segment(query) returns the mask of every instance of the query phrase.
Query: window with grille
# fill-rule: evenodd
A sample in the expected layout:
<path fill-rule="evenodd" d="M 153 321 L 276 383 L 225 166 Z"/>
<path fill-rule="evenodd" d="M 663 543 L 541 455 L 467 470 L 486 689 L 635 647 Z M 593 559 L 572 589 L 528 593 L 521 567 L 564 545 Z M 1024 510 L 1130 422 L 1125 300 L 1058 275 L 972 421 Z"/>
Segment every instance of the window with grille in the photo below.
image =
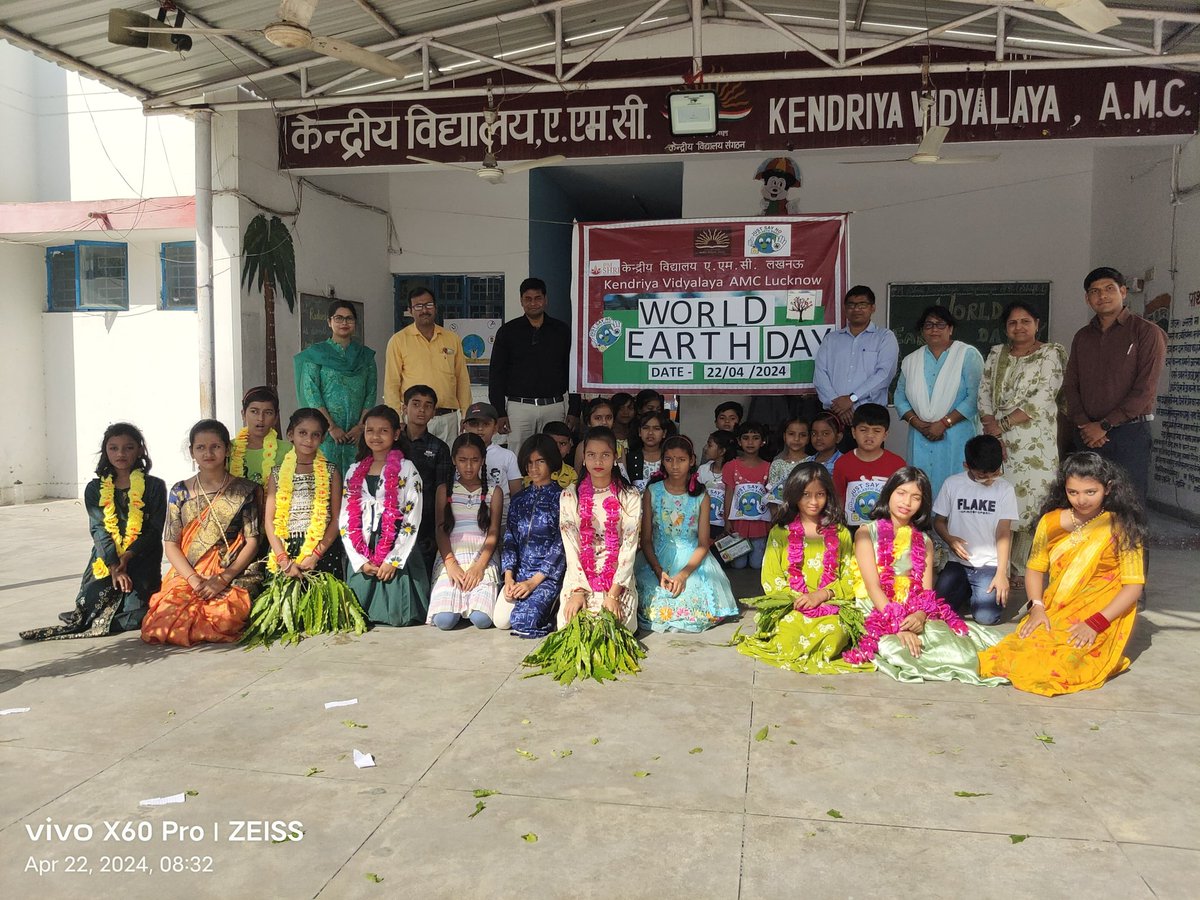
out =
<path fill-rule="evenodd" d="M 76 280 L 76 255 L 74 245 L 46 248 L 46 260 L 48 295 L 48 303 L 47 308 L 51 311 L 74 311 L 77 307 Z"/>
<path fill-rule="evenodd" d="M 76 271 L 78 308 L 94 310 L 128 310 L 128 252 L 126 244 L 76 241 Z"/>
<path fill-rule="evenodd" d="M 161 272 L 161 308 L 167 310 L 196 310 L 197 287 L 195 271 L 195 262 L 196 258 L 194 242 L 168 242 L 162 244 L 160 250 Z"/>
<path fill-rule="evenodd" d="M 394 278 L 394 318 L 396 331 L 412 322 L 407 314 L 409 290 L 419 287 L 427 287 L 434 292 L 437 304 L 437 321 L 442 324 L 447 319 L 504 319 L 504 274 L 452 275 L 416 274 L 396 274 Z"/>

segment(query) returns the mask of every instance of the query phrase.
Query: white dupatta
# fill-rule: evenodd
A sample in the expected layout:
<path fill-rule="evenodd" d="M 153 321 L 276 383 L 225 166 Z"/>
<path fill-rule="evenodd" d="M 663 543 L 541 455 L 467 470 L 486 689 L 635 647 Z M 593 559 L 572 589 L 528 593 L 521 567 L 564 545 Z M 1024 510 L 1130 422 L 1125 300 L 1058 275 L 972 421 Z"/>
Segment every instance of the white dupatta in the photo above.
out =
<path fill-rule="evenodd" d="M 948 415 L 952 409 L 961 385 L 962 369 L 968 346 L 965 342 L 954 341 L 946 352 L 947 356 L 932 388 L 927 385 L 924 370 L 924 355 L 928 348 L 924 347 L 910 354 L 903 360 L 902 369 L 905 380 L 905 394 L 918 418 L 928 422 L 937 421 Z"/>

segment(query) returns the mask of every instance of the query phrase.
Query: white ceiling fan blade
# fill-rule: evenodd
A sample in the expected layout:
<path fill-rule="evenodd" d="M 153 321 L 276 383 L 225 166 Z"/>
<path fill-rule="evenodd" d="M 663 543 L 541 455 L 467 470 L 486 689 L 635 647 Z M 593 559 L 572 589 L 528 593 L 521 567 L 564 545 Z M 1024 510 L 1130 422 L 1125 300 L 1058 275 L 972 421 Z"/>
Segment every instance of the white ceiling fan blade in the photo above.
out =
<path fill-rule="evenodd" d="M 931 126 L 926 131 L 914 155 L 924 157 L 937 157 L 949 131 L 948 126 Z"/>
<path fill-rule="evenodd" d="M 968 164 L 992 162 L 1000 158 L 998 155 L 977 155 L 973 156 L 938 157 L 932 160 L 920 161 L 915 159 L 910 160 L 919 164 L 923 162 L 927 164 L 931 163 L 940 165 L 945 164 Z"/>
<path fill-rule="evenodd" d="M 465 171 L 470 173 L 474 173 L 478 171 L 478 167 L 461 164 L 449 163 L 410 155 L 406 157 L 408 160 L 426 164 L 445 169 Z"/>
<path fill-rule="evenodd" d="M 307 29 L 319 0 L 281 0 L 279 7 L 278 16 L 281 21 L 291 22 Z"/>
<path fill-rule="evenodd" d="M 519 163 L 503 167 L 506 174 L 513 174 L 560 162 L 565 160 L 565 156 L 559 155 L 556 155 Z"/>
<path fill-rule="evenodd" d="M 196 27 L 185 27 L 177 28 L 161 25 L 152 27 L 130 26 L 122 26 L 126 31 L 143 33 L 162 33 L 196 35 L 212 37 L 221 36 L 236 36 L 249 37 L 261 35 L 262 30 Z"/>
<path fill-rule="evenodd" d="M 1120 19 L 1113 11 L 1107 8 L 1101 0 L 1033 0 L 1039 5 L 1057 12 L 1065 18 L 1082 28 L 1093 33 L 1100 33 L 1106 29 L 1120 24 Z"/>
<path fill-rule="evenodd" d="M 397 79 L 404 79 L 414 71 L 410 66 L 390 59 L 378 53 L 366 50 L 348 42 L 324 36 L 313 36 L 309 48 L 324 55 Z"/>

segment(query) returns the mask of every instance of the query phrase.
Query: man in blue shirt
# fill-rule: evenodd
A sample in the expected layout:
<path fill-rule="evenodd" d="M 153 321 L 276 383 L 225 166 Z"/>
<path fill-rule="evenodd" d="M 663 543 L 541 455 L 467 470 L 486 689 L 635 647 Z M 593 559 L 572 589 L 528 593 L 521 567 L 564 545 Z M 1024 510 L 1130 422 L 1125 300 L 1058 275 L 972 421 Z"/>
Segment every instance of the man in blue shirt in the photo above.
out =
<path fill-rule="evenodd" d="M 871 288 L 858 284 L 850 288 L 844 299 L 844 327 L 830 332 L 815 354 L 814 385 L 822 405 L 836 415 L 848 432 L 855 408 L 864 403 L 888 404 L 888 387 L 898 371 L 898 343 L 892 330 L 875 326 L 872 320 L 877 300 Z"/>

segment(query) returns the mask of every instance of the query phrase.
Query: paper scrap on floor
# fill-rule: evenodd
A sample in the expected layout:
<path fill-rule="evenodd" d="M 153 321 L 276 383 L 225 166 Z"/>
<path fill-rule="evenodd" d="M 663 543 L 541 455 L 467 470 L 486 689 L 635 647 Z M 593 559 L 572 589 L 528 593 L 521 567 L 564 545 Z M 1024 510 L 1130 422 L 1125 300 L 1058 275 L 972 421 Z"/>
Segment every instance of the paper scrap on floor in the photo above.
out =
<path fill-rule="evenodd" d="M 353 749 L 353 757 L 354 763 L 357 768 L 375 767 L 376 763 L 372 754 L 363 753 L 357 749 Z"/>
<path fill-rule="evenodd" d="M 165 797 L 151 798 L 140 801 L 140 806 L 158 806 L 185 802 L 185 793 L 182 792 L 177 794 Z"/>
<path fill-rule="evenodd" d="M 330 701 L 325 703 L 323 708 L 328 709 L 353 705 L 356 705 L 358 702 L 357 698 L 348 700 Z"/>

